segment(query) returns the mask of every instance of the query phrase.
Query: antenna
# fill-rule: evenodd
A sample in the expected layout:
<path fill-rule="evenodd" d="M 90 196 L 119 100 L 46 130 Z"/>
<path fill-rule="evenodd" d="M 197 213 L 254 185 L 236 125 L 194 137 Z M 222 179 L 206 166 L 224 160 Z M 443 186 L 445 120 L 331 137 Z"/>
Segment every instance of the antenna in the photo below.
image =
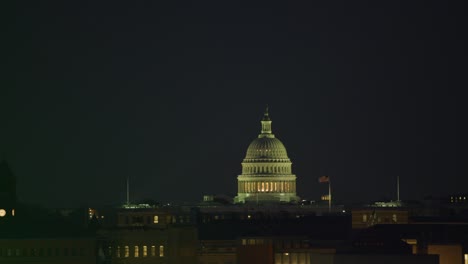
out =
<path fill-rule="evenodd" d="M 400 189 L 399 176 L 397 176 L 397 201 L 400 201 Z"/>
<path fill-rule="evenodd" d="M 129 189 L 129 175 L 127 175 L 126 188 L 126 204 L 128 205 L 130 204 Z"/>

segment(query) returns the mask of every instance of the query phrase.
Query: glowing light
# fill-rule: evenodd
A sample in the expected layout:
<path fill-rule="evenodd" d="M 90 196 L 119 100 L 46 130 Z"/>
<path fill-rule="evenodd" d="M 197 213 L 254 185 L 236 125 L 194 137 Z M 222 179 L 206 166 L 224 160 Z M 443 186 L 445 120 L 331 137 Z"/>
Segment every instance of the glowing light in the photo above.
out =
<path fill-rule="evenodd" d="M 12 216 L 15 216 L 15 209 L 12 209 Z"/>
<path fill-rule="evenodd" d="M 284 253 L 285 256 L 289 256 L 289 253 Z"/>
<path fill-rule="evenodd" d="M 6 215 L 6 211 L 4 209 L 0 209 L 0 217 L 4 217 Z"/>
<path fill-rule="evenodd" d="M 129 246 L 125 246 L 124 251 L 125 249 L 124 256 L 126 258 L 130 257 L 129 256 Z"/>
<path fill-rule="evenodd" d="M 159 247 L 159 255 L 160 257 L 164 257 L 164 247 L 165 246 L 161 245 Z"/>
<path fill-rule="evenodd" d="M 153 222 L 154 224 L 158 224 L 159 223 L 159 219 L 158 215 L 155 215 L 153 218 Z"/>
<path fill-rule="evenodd" d="M 139 246 L 134 246 L 134 257 L 139 257 Z"/>

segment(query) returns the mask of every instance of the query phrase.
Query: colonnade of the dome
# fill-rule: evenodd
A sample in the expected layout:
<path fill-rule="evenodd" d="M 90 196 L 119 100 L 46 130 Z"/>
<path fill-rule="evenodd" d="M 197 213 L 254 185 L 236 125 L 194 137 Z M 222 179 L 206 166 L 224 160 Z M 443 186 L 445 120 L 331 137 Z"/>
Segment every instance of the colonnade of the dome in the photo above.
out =
<path fill-rule="evenodd" d="M 253 174 L 275 174 L 279 173 L 280 174 L 291 174 L 291 163 L 284 163 L 286 164 L 280 163 L 272 162 L 270 163 L 259 164 L 255 163 L 243 163 L 242 166 L 243 167 L 242 171 L 242 175 Z"/>
<path fill-rule="evenodd" d="M 262 180 L 264 181 L 238 181 L 238 189 L 239 193 L 295 193 L 296 185 L 295 181 L 268 181 Z"/>

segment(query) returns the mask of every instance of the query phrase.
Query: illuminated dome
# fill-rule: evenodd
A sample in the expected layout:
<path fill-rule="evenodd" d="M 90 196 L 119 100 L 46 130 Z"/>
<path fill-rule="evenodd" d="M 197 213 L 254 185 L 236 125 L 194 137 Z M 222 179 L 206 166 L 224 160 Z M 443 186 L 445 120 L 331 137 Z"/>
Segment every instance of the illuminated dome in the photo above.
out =
<path fill-rule="evenodd" d="M 287 153 L 286 149 L 283 144 L 279 139 L 275 138 L 262 137 L 256 139 L 249 145 L 245 159 L 288 159 Z"/>
<path fill-rule="evenodd" d="M 247 150 L 246 155 L 242 163 L 242 174 L 238 176 L 238 195 L 235 199 L 235 203 L 256 202 L 287 202 L 296 201 L 299 199 L 296 195 L 296 177 L 292 172 L 291 168 L 292 164 L 287 155 L 286 149 L 282 142 L 273 135 L 271 128 L 271 121 L 267 108 L 261 123 L 262 128 L 258 138 L 252 141 Z"/>

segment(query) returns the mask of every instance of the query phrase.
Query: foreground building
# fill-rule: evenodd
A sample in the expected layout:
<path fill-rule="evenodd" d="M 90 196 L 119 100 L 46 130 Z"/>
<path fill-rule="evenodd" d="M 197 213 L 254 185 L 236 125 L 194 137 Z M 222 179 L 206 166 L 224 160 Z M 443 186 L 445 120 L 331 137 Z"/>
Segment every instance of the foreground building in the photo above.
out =
<path fill-rule="evenodd" d="M 257 139 L 253 140 L 249 146 L 245 157 L 242 163 L 242 174 L 238 176 L 238 194 L 233 201 L 236 203 L 245 203 L 249 202 L 260 203 L 273 203 L 298 201 L 299 197 L 296 194 L 296 178 L 291 169 L 292 163 L 288 157 L 286 149 L 282 142 L 272 133 L 271 122 L 267 108 L 261 121 L 261 132 Z"/>

